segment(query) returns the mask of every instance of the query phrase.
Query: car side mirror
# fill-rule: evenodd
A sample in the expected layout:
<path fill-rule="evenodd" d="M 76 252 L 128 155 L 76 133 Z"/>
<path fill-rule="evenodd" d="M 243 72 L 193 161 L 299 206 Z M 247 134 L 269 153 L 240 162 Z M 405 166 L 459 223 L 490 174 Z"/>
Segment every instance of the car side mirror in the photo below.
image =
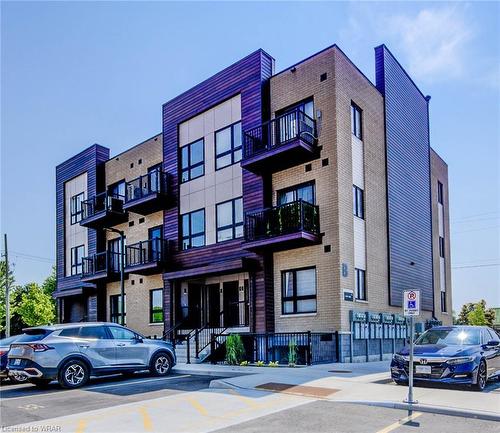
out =
<path fill-rule="evenodd" d="M 498 346 L 500 345 L 500 341 L 494 340 L 492 340 L 487 343 L 487 346 L 491 346 L 493 347 Z"/>
<path fill-rule="evenodd" d="M 143 338 L 139 336 L 135 336 L 135 339 L 136 343 L 143 343 Z"/>

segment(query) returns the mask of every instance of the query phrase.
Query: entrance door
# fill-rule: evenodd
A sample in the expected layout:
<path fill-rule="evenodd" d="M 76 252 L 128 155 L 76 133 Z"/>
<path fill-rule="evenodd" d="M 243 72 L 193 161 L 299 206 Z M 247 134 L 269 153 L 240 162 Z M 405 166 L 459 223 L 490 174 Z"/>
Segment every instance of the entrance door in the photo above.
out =
<path fill-rule="evenodd" d="M 239 285 L 238 281 L 232 281 L 228 282 L 224 282 L 223 286 L 224 326 L 228 327 L 239 326 Z"/>
<path fill-rule="evenodd" d="M 221 310 L 220 305 L 220 286 L 217 282 L 217 284 L 211 284 L 207 286 L 208 296 L 208 309 L 209 327 L 218 327 L 222 325 L 220 319 L 220 314 Z"/>
<path fill-rule="evenodd" d="M 199 328 L 201 325 L 201 291 L 202 285 L 198 284 L 189 284 L 188 287 L 188 307 L 187 305 L 188 313 L 187 311 L 189 327 L 194 328 Z"/>

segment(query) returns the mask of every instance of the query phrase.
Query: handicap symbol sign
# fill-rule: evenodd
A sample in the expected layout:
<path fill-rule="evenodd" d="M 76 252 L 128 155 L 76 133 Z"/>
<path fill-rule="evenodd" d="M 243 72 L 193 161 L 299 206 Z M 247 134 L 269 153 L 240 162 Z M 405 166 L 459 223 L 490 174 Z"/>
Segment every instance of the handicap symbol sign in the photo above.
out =
<path fill-rule="evenodd" d="M 412 300 L 408 301 L 408 308 L 410 308 L 411 309 L 416 308 L 416 302 L 415 300 Z"/>
<path fill-rule="evenodd" d="M 403 302 L 404 310 L 404 316 L 419 316 L 420 312 L 420 290 L 407 290 L 403 292 L 403 296 L 404 304 Z"/>

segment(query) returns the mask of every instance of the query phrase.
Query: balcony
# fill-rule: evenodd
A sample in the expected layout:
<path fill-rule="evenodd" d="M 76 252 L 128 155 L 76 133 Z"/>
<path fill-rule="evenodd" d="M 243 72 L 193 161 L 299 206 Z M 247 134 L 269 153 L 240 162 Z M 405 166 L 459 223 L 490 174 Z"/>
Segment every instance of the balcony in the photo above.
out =
<path fill-rule="evenodd" d="M 244 248 L 251 251 L 267 250 L 272 251 L 278 251 L 313 245 L 321 241 L 319 230 L 319 207 L 298 199 L 298 201 L 293 202 L 252 213 L 246 214 L 245 227 L 245 239 Z"/>
<path fill-rule="evenodd" d="M 167 174 L 157 169 L 126 183 L 126 193 L 125 202 L 123 208 L 127 211 L 135 212 L 142 215 L 146 215 L 166 208 L 168 205 L 168 178 Z"/>
<path fill-rule="evenodd" d="M 112 281 L 119 278 L 120 270 L 120 252 L 114 252 L 106 251 L 83 258 L 83 268 L 81 280 L 85 282 L 96 282 L 101 280 Z"/>
<path fill-rule="evenodd" d="M 127 273 L 131 273 L 143 275 L 148 275 L 157 273 L 163 270 L 167 261 L 168 249 L 168 241 L 158 238 L 147 240 L 126 246 L 126 265 L 125 270 Z"/>
<path fill-rule="evenodd" d="M 82 202 L 83 217 L 79 225 L 86 227 L 95 229 L 105 227 L 110 227 L 128 221 L 128 213 L 123 209 L 124 197 L 120 195 L 104 192 Z"/>
<path fill-rule="evenodd" d="M 255 173 L 279 171 L 318 157 L 316 125 L 316 121 L 308 116 L 302 110 L 296 109 L 273 119 L 256 128 L 244 132 L 243 155 L 241 166 L 246 169 Z"/>

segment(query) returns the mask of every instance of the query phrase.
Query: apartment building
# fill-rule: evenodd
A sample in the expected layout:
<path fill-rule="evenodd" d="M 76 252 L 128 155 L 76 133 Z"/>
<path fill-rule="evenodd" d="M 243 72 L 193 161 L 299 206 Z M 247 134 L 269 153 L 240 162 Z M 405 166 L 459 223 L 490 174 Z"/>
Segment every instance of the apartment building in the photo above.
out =
<path fill-rule="evenodd" d="M 391 353 L 406 337 L 406 323 L 402 314 L 402 291 L 409 288 L 421 290 L 422 303 L 421 328 L 438 322 L 451 323 L 451 287 L 447 165 L 430 147 L 428 100 L 385 46 L 375 48 L 376 83 L 372 83 L 335 44 L 280 72 L 274 72 L 274 58 L 260 49 L 163 105 L 162 133 L 110 159 L 109 149 L 95 144 L 57 167 L 57 293 L 60 321 L 97 320 L 122 321 L 143 334 L 161 337 L 166 332 L 223 333 L 315 333 L 324 351 L 334 343 L 337 360 L 377 360 Z M 124 314 L 122 318 L 122 289 L 125 294 Z"/>

